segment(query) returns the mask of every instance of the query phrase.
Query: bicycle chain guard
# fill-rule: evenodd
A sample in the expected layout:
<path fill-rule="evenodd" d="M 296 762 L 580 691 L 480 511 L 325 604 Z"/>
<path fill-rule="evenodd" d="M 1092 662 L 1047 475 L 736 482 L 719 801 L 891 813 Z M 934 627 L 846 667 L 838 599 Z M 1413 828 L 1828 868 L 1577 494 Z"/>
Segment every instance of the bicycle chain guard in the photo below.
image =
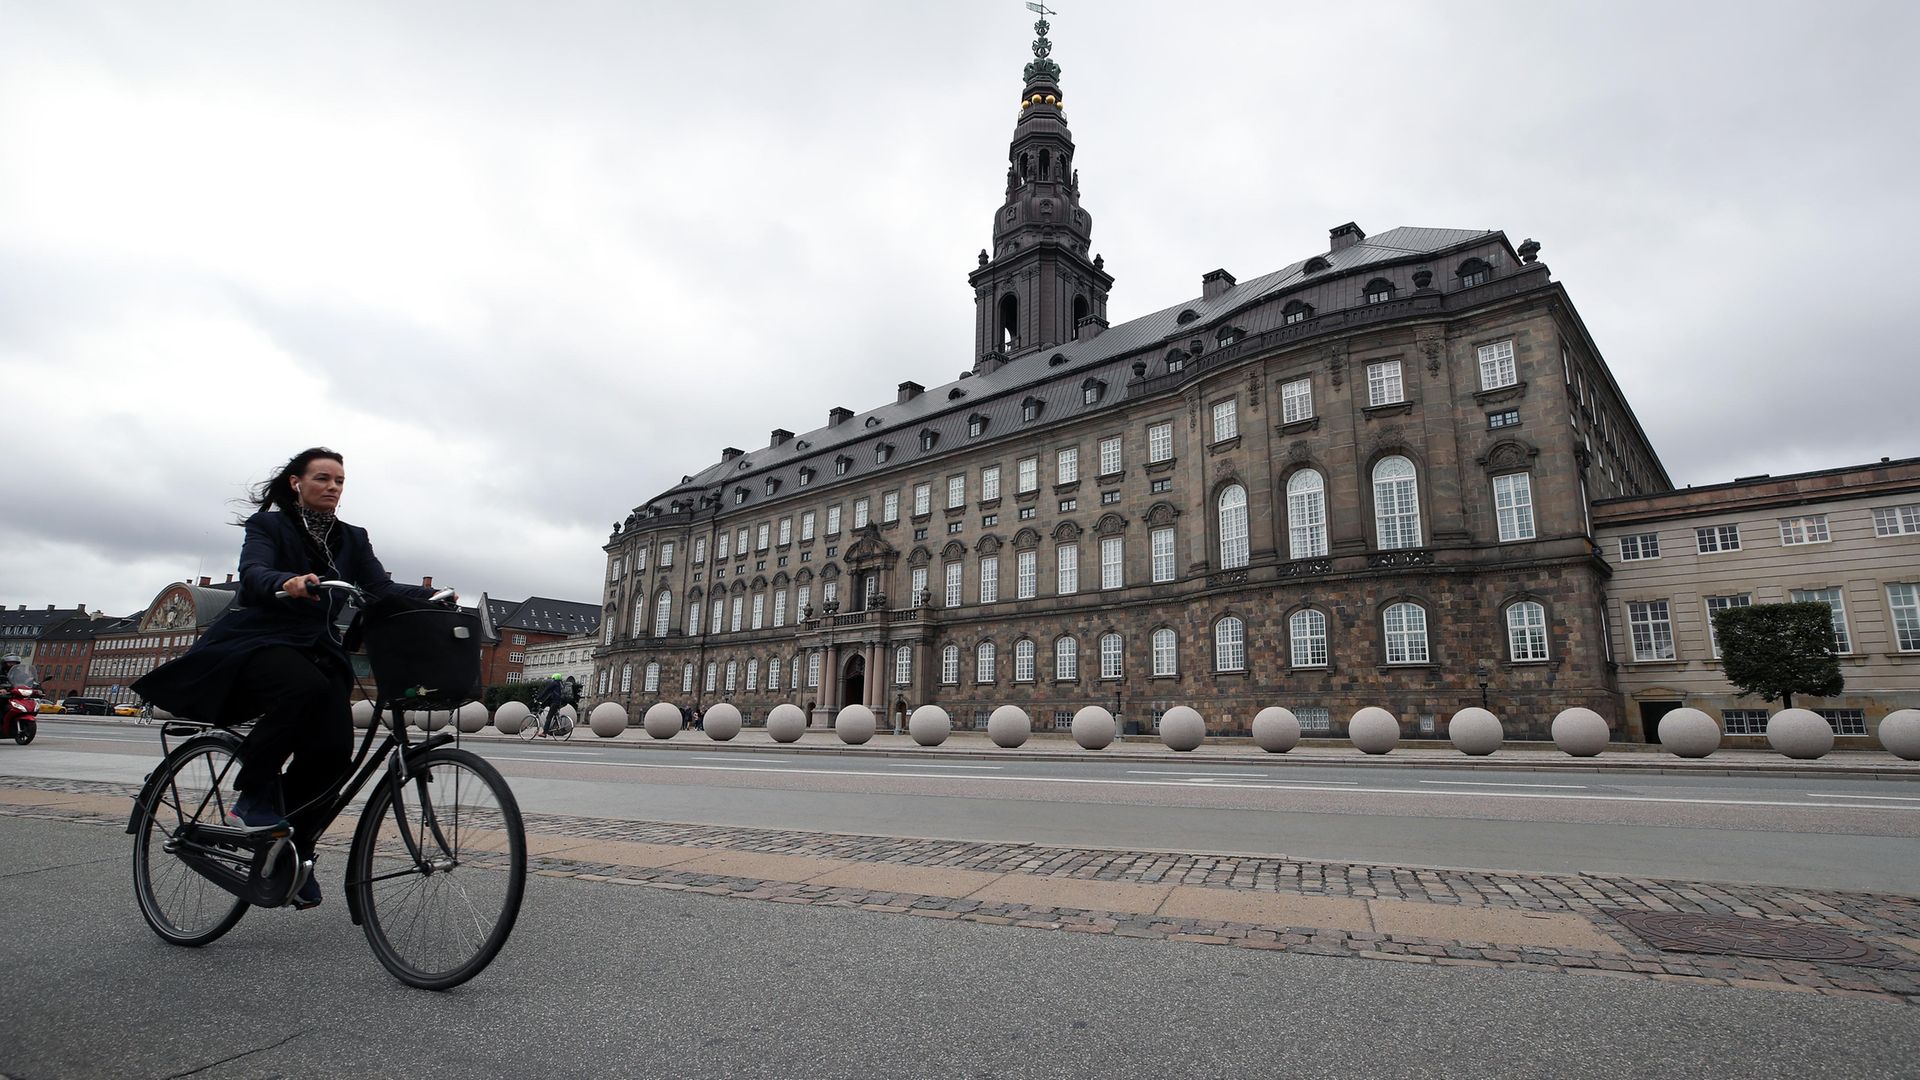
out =
<path fill-rule="evenodd" d="M 291 827 L 284 832 L 254 833 L 222 826 L 189 824 L 180 829 L 168 842 L 166 847 L 190 868 L 233 895 L 257 907 L 270 908 L 286 905 L 311 872 L 311 863 L 300 859 L 293 843 Z"/>

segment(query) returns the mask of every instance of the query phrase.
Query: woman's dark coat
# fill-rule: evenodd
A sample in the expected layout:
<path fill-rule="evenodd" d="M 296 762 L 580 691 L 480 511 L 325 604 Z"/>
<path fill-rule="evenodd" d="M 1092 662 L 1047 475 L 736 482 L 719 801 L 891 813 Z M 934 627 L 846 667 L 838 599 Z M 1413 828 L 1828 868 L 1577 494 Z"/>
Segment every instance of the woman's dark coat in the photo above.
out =
<path fill-rule="evenodd" d="M 239 563 L 240 592 L 236 603 L 213 624 L 184 655 L 152 671 L 134 683 L 132 688 L 146 700 L 179 716 L 225 724 L 243 721 L 250 717 L 225 715 L 234 680 L 255 650 L 283 644 L 315 654 L 332 656 L 348 671 L 348 657 L 333 623 L 344 601 L 330 592 L 319 601 L 275 598 L 275 594 L 289 578 L 312 573 L 329 580 L 338 577 L 352 582 L 372 596 L 396 594 L 423 598 L 432 594 L 428 588 L 394 583 L 374 553 L 366 530 L 336 519 L 328 545 L 332 563 L 305 530 L 300 514 L 264 510 L 247 519 Z"/>

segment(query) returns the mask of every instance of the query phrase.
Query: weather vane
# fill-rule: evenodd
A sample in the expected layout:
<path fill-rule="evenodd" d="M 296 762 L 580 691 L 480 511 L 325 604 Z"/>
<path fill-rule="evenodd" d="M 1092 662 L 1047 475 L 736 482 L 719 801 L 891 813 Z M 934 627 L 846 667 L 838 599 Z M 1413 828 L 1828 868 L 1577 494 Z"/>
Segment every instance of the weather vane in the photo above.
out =
<path fill-rule="evenodd" d="M 1042 17 L 1058 13 L 1048 8 L 1042 3 L 1037 3 L 1029 0 L 1026 4 L 1027 9 L 1043 16 Z"/>

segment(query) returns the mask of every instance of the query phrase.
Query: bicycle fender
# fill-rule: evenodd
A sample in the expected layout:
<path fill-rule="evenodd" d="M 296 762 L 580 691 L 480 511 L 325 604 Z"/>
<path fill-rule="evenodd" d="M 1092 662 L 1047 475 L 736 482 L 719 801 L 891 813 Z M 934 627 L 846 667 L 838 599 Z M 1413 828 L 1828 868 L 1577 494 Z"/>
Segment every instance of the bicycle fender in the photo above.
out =
<path fill-rule="evenodd" d="M 125 831 L 129 835 L 136 833 L 141 810 L 155 793 L 155 787 L 161 777 L 172 771 L 167 767 L 176 759 L 191 752 L 196 752 L 210 741 L 223 744 L 237 755 L 242 741 L 241 737 L 228 730 L 215 730 L 196 736 L 181 743 L 147 774 L 140 790 L 134 798 L 134 802 Z"/>

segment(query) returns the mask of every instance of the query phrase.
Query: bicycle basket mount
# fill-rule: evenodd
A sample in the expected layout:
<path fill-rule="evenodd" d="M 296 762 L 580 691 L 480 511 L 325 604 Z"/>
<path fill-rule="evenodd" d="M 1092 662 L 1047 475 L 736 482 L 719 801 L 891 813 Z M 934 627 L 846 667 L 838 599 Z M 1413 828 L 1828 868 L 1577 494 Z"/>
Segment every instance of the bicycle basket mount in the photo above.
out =
<path fill-rule="evenodd" d="M 481 622 L 476 614 L 455 607 L 389 595 L 369 604 L 362 616 L 361 635 L 380 699 L 407 707 L 453 707 L 479 698 Z"/>

